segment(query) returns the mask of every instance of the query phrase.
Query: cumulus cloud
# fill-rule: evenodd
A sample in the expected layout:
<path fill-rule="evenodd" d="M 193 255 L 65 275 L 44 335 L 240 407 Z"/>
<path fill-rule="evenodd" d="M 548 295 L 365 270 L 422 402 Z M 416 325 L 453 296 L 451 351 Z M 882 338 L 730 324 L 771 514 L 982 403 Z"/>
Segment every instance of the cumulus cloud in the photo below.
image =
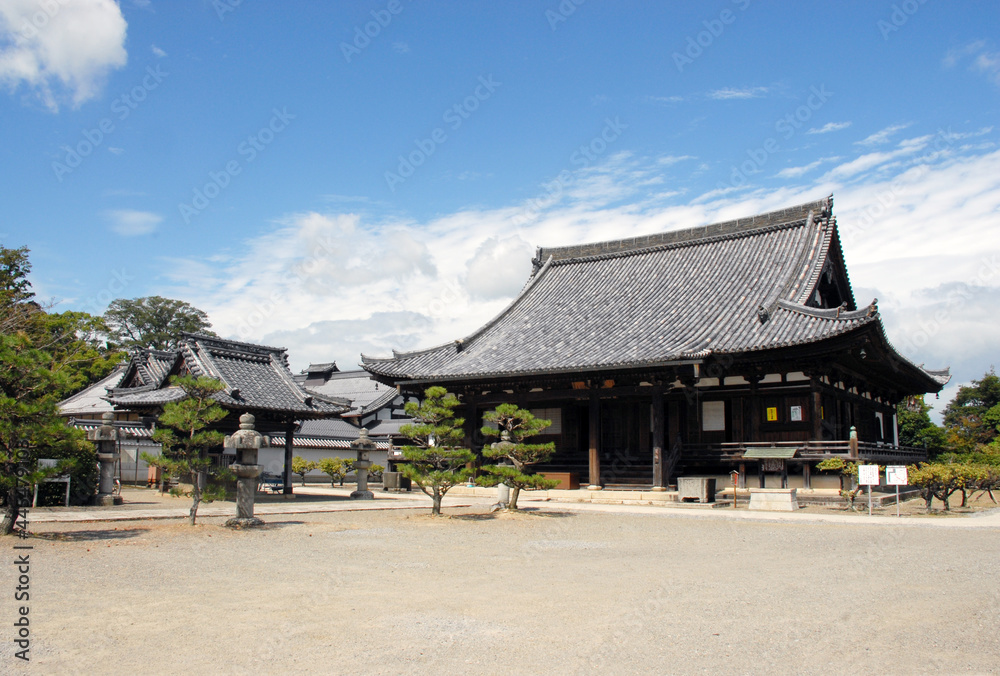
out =
<path fill-rule="evenodd" d="M 127 55 L 124 46 L 127 26 L 118 4 L 112 0 L 77 0 L 70 2 L 60 0 L 41 4 L 33 0 L 6 0 L 0 6 L 0 81 L 13 91 L 23 85 L 42 101 L 54 113 L 67 100 L 74 108 L 98 95 L 109 72 L 126 65 Z"/>
<path fill-rule="evenodd" d="M 993 319 L 1000 311 L 1000 241 L 995 218 L 1000 211 L 1000 149 L 969 149 L 963 141 L 986 130 L 960 130 L 905 139 L 886 151 L 848 157 L 831 172 L 799 183 L 814 162 L 793 169 L 778 187 L 719 188 L 697 196 L 678 196 L 682 191 L 667 191 L 675 163 L 621 153 L 539 187 L 539 196 L 493 209 L 467 209 L 421 222 L 342 212 L 349 204 L 331 203 L 332 212 L 293 214 L 281 220 L 271 233 L 246 241 L 239 255 L 169 262 L 176 286 L 161 293 L 186 299 L 209 312 L 216 330 L 225 336 L 288 345 L 295 368 L 334 358 L 345 364 L 354 364 L 362 351 L 378 357 L 464 338 L 503 309 L 529 278 L 533 248 L 631 237 L 738 218 L 835 194 L 838 220 L 850 277 L 860 304 L 878 296 L 890 339 L 908 358 L 931 367 L 952 366 L 958 383 L 977 377 L 995 360 L 1000 327 Z M 950 302 L 965 289 L 972 289 L 964 303 Z M 929 331 L 925 325 L 934 320 L 941 326 Z M 947 322 L 934 318 L 947 309 Z"/>
<path fill-rule="evenodd" d="M 105 213 L 106 218 L 110 221 L 110 226 L 113 231 L 123 236 L 129 237 L 149 234 L 153 232 L 163 219 L 160 215 L 151 212 L 131 210 L 110 210 Z"/>
<path fill-rule="evenodd" d="M 467 272 L 465 276 L 465 286 L 472 298 L 476 300 L 492 300 L 514 296 L 524 284 L 531 270 L 530 258 L 533 252 L 531 245 L 519 237 L 506 238 L 492 237 L 482 243 L 467 264 Z"/>

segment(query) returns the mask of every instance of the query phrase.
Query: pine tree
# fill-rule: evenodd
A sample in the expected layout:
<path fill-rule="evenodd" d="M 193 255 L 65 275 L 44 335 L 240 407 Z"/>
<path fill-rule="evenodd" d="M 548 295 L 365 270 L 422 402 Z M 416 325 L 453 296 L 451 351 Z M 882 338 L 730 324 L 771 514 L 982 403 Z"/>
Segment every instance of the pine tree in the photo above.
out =
<path fill-rule="evenodd" d="M 21 514 L 21 506 L 27 504 L 27 495 L 31 485 L 54 475 L 66 473 L 79 466 L 91 482 L 82 485 L 93 488 L 96 471 L 96 454 L 81 430 L 68 427 L 58 414 L 56 393 L 63 391 L 68 374 L 50 369 L 51 354 L 33 347 L 26 337 L 0 334 L 0 492 L 5 504 L 3 519 L 0 523 L 0 535 L 10 535 Z M 63 459 L 55 468 L 38 469 L 36 462 L 41 457 Z"/>
<path fill-rule="evenodd" d="M 146 461 L 163 469 L 166 474 L 191 477 L 192 485 L 191 495 L 193 502 L 189 515 L 191 526 L 195 525 L 197 510 L 205 492 L 211 462 L 207 455 L 209 449 L 220 446 L 225 438 L 222 432 L 207 428 L 226 417 L 227 413 L 211 396 L 223 389 L 223 384 L 217 380 L 206 377 L 183 376 L 171 378 L 171 384 L 180 388 L 187 394 L 184 399 L 166 404 L 158 420 L 160 426 L 153 435 L 154 440 L 162 444 L 163 453 L 159 458 L 143 454 Z"/>
<path fill-rule="evenodd" d="M 497 427 L 485 426 L 481 430 L 485 436 L 501 436 L 501 442 L 483 448 L 483 456 L 490 459 L 508 459 L 513 466 L 493 465 L 482 468 L 495 478 L 494 483 L 502 483 L 511 487 L 511 495 L 508 509 L 517 511 L 517 500 L 521 490 L 549 489 L 559 485 L 557 481 L 547 479 L 530 468 L 534 465 L 548 461 L 555 451 L 555 443 L 527 444 L 525 440 L 540 433 L 551 425 L 551 421 L 537 418 L 532 413 L 513 404 L 506 403 L 500 405 L 493 411 L 486 412 L 483 417 L 486 422 L 493 423 Z"/>
<path fill-rule="evenodd" d="M 407 461 L 399 470 L 433 500 L 432 514 L 440 515 L 442 498 L 451 488 L 467 481 L 474 471 L 465 466 L 475 461 L 475 455 L 468 449 L 460 446 L 464 436 L 463 427 L 464 419 L 454 417 L 454 409 L 460 403 L 455 395 L 448 393 L 444 387 L 434 386 L 426 390 L 424 399 L 419 405 L 414 402 L 408 402 L 405 407 L 406 414 L 417 422 L 402 426 L 399 433 L 412 440 L 415 444 L 401 447 L 403 458 Z"/>

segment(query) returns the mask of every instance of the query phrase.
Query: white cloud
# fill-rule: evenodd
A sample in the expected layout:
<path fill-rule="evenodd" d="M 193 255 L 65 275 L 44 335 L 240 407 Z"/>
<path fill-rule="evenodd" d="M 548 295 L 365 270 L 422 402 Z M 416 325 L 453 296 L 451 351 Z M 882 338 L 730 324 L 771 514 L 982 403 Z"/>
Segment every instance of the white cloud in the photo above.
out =
<path fill-rule="evenodd" d="M 391 45 L 395 51 L 400 54 L 404 54 L 409 53 L 411 49 L 408 43 L 402 42 L 395 42 Z"/>
<path fill-rule="evenodd" d="M 644 100 L 649 103 L 662 104 L 670 105 L 680 103 L 685 100 L 683 96 L 673 95 L 675 96 L 646 96 Z"/>
<path fill-rule="evenodd" d="M 67 99 L 74 108 L 98 95 L 109 72 L 126 65 L 127 57 L 124 45 L 127 26 L 118 4 L 111 0 L 77 0 L 71 3 L 55 2 L 41 4 L 33 0 L 5 0 L 0 6 L 0 40 L 9 42 L 0 52 L 0 82 L 13 91 L 23 84 L 39 97 L 45 106 L 55 113 Z"/>
<path fill-rule="evenodd" d="M 770 90 L 766 87 L 749 87 L 745 88 L 724 88 L 712 91 L 708 93 L 708 97 L 712 99 L 719 100 L 744 99 L 755 98 L 762 96 Z"/>
<path fill-rule="evenodd" d="M 857 145 L 870 146 L 883 144 L 888 142 L 891 136 L 897 132 L 907 128 L 911 125 L 908 123 L 906 124 L 897 124 L 891 125 L 879 131 L 874 133 L 862 140 L 854 143 Z"/>
<path fill-rule="evenodd" d="M 823 163 L 823 160 L 818 160 L 803 166 L 795 167 L 791 167 L 783 169 L 777 173 L 777 177 L 782 178 L 796 178 L 805 174 L 819 166 Z"/>
<path fill-rule="evenodd" d="M 151 50 L 154 55 L 159 58 L 163 58 L 168 56 L 167 52 L 162 49 L 154 44 L 155 45 L 151 45 Z"/>
<path fill-rule="evenodd" d="M 837 166 L 828 173 L 826 177 L 834 179 L 845 179 L 868 171 L 898 158 L 914 154 L 927 147 L 933 136 L 923 136 L 901 141 L 895 150 L 869 153 Z"/>
<path fill-rule="evenodd" d="M 985 75 L 996 84 L 1000 86 L 1000 52 L 992 52 L 988 50 L 985 41 L 979 40 L 962 47 L 950 50 L 943 59 L 943 65 L 947 68 L 953 67 L 962 62 L 967 62 L 969 71 L 977 72 Z"/>
<path fill-rule="evenodd" d="M 805 133 L 810 134 L 823 134 L 841 130 L 847 128 L 853 124 L 849 121 L 844 122 L 830 122 L 819 128 L 811 128 Z"/>
<path fill-rule="evenodd" d="M 669 166 L 687 160 L 691 160 L 698 159 L 694 156 L 688 155 L 668 155 L 659 157 L 656 161 L 658 165 Z"/>
<path fill-rule="evenodd" d="M 995 215 L 1000 212 L 1000 150 L 960 152 L 961 139 L 974 132 L 957 131 L 938 136 L 907 139 L 875 160 L 868 153 L 844 162 L 842 171 L 775 188 L 717 189 L 679 203 L 677 192 L 670 201 L 657 179 L 670 185 L 671 164 L 621 153 L 580 172 L 551 200 L 531 200 L 493 209 L 467 209 L 422 222 L 338 213 L 292 215 L 279 222 L 271 234 L 242 243 L 239 256 L 171 261 L 170 270 L 178 286 L 160 293 L 186 299 L 208 312 L 221 335 L 289 346 L 294 369 L 335 358 L 345 368 L 357 363 L 361 351 L 376 356 L 432 346 L 467 336 L 503 309 L 527 280 L 533 248 L 635 236 L 732 219 L 815 199 L 833 192 L 848 270 L 860 304 L 877 295 L 889 338 L 907 358 L 930 367 L 952 366 L 956 383 L 976 378 L 995 360 L 999 342 L 1000 242 Z M 962 304 L 954 300 L 965 287 L 974 290 Z M 881 170 L 866 176 L 861 165 Z"/>
<path fill-rule="evenodd" d="M 111 229 L 120 235 L 129 237 L 150 234 L 155 230 L 159 223 L 163 221 L 163 216 L 150 212 L 131 210 L 111 210 L 105 212 L 105 216 L 110 222 Z"/>
<path fill-rule="evenodd" d="M 507 238 L 491 237 L 482 243 L 467 264 L 467 272 L 464 279 L 464 284 L 473 300 L 492 300 L 514 296 L 524 284 L 531 270 L 530 260 L 533 253 L 531 245 L 519 236 Z"/>

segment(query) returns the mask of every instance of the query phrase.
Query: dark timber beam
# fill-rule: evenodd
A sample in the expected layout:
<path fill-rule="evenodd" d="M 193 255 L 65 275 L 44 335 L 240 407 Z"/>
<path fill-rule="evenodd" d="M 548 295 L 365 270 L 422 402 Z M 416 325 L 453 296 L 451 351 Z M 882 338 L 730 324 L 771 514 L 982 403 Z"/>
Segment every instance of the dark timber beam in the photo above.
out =
<path fill-rule="evenodd" d="M 601 412 L 600 399 L 596 390 L 591 390 L 589 398 L 589 489 L 598 491 L 601 487 L 600 450 L 600 416 Z"/>

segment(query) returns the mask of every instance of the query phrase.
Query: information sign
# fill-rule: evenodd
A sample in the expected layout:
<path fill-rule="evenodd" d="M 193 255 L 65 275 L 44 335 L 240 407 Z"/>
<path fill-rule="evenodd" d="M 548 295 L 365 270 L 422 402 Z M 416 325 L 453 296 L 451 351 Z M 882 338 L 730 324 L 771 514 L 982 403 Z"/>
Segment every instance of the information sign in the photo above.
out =
<path fill-rule="evenodd" d="M 888 466 L 886 469 L 886 485 L 908 485 L 908 475 L 906 466 Z"/>
<path fill-rule="evenodd" d="M 859 485 L 879 485 L 879 466 L 875 464 L 873 465 L 859 465 L 858 469 L 859 473 Z"/>

